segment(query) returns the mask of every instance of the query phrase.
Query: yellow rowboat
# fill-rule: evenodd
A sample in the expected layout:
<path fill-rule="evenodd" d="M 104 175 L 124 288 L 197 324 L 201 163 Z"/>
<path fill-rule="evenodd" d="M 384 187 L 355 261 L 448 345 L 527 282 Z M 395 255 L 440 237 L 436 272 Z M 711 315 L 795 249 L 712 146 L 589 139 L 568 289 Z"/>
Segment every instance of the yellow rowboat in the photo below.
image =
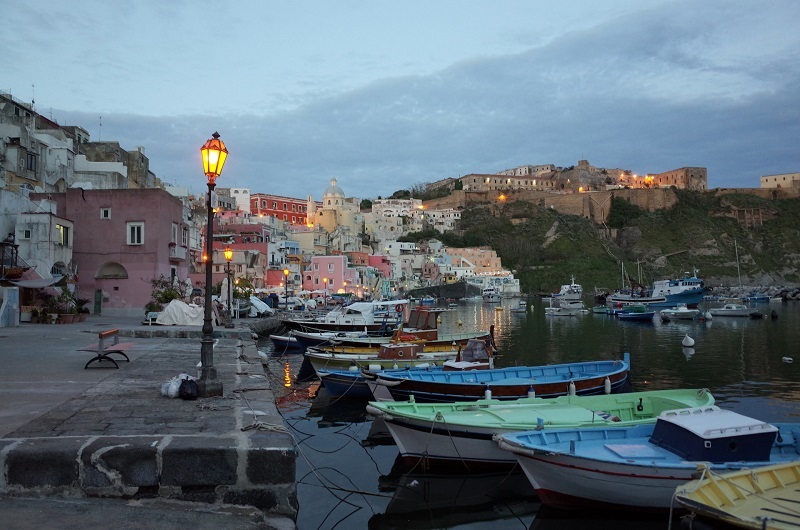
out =
<path fill-rule="evenodd" d="M 740 528 L 764 530 L 797 530 L 800 526 L 800 460 L 768 466 L 723 473 L 715 473 L 703 467 L 703 477 L 676 488 L 675 498 L 686 509 L 703 518 L 721 522 Z"/>

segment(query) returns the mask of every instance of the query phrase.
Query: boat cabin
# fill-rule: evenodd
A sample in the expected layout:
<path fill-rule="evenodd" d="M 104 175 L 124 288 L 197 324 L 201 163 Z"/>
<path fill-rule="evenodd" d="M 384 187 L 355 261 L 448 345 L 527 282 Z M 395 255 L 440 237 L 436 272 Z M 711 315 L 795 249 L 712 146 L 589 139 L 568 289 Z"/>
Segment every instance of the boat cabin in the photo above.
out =
<path fill-rule="evenodd" d="M 770 461 L 770 453 L 778 432 L 776 426 L 715 406 L 674 410 L 660 413 L 650 439 L 650 443 L 664 448 L 690 461 L 704 461 L 714 463 L 745 461 Z"/>

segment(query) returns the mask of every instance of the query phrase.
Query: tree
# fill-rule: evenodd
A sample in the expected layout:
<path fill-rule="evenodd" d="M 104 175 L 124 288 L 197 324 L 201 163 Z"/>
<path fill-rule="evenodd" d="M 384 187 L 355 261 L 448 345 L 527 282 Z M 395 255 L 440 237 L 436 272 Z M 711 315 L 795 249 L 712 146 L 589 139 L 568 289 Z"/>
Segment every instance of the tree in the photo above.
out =
<path fill-rule="evenodd" d="M 614 228 L 622 228 L 631 224 L 632 221 L 639 217 L 644 213 L 642 209 L 635 205 L 623 199 L 612 195 L 610 203 L 610 209 L 607 222 L 607 226 Z"/>

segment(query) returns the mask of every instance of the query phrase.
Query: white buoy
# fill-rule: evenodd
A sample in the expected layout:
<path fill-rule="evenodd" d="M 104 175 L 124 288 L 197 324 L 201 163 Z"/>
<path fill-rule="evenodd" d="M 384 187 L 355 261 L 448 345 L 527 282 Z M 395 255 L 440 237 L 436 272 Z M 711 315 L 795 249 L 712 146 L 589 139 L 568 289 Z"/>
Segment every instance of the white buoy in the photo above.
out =
<path fill-rule="evenodd" d="M 536 396 L 535 390 L 532 385 L 530 387 L 527 394 L 528 398 L 535 398 Z"/>
<path fill-rule="evenodd" d="M 782 361 L 785 363 L 791 363 L 793 362 L 793 358 L 789 357 L 782 357 Z"/>
<path fill-rule="evenodd" d="M 569 386 L 569 390 L 568 392 L 570 396 L 575 396 L 576 394 L 576 389 L 575 385 L 573 381 L 570 381 Z"/>
<path fill-rule="evenodd" d="M 484 399 L 489 400 L 492 398 L 492 395 L 490 387 L 487 384 L 484 395 Z"/>
<path fill-rule="evenodd" d="M 713 319 L 713 315 L 709 312 L 711 311 L 707 311 L 704 313 L 704 317 L 706 320 L 710 320 Z"/>
<path fill-rule="evenodd" d="M 604 390 L 605 394 L 610 394 L 611 392 L 611 383 L 609 378 L 607 377 L 606 376 L 604 383 Z"/>
<path fill-rule="evenodd" d="M 684 338 L 682 340 L 682 345 L 685 347 L 691 347 L 695 345 L 695 340 L 686 334 Z"/>

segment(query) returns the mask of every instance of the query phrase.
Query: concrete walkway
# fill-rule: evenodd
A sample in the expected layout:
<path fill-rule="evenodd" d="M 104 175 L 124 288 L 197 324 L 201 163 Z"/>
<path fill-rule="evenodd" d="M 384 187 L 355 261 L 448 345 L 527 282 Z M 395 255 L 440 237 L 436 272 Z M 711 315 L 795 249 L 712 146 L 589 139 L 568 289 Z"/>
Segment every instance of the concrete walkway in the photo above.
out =
<path fill-rule="evenodd" d="M 297 511 L 295 488 L 295 450 L 292 437 L 286 432 L 276 408 L 272 389 L 283 381 L 270 381 L 261 365 L 251 330 L 241 323 L 234 329 L 215 328 L 214 362 L 225 393 L 220 397 L 188 401 L 161 396 L 161 384 L 183 373 L 197 376 L 202 332 L 198 326 L 147 326 L 138 319 L 91 316 L 86 322 L 74 324 L 26 324 L 13 328 L 0 328 L 0 463 L 4 472 L 0 477 L 0 506 L 19 496 L 106 497 L 130 500 L 199 503 L 207 507 L 254 507 L 263 514 L 266 527 L 291 528 Z M 108 363 L 85 365 L 94 354 L 77 349 L 96 342 L 99 331 L 120 328 L 121 341 L 137 343 L 119 369 L 98 367 Z"/>

